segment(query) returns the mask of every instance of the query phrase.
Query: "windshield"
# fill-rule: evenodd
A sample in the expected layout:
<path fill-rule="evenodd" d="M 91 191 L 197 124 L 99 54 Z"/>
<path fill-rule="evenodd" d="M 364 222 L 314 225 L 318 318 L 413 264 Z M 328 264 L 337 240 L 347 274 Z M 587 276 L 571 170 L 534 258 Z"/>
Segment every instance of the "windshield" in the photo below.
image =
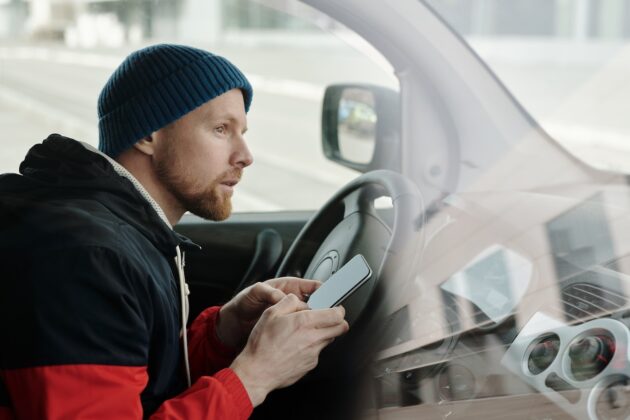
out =
<path fill-rule="evenodd" d="M 630 2 L 623 0 L 596 1 L 532 0 L 425 0 L 462 37 L 490 67 L 516 98 L 548 133 L 573 154 L 587 163 L 599 168 L 630 172 L 630 121 L 626 113 L 630 103 L 629 78 Z"/>
<path fill-rule="evenodd" d="M 385 303 L 388 316 L 381 335 L 374 370 L 379 419 L 432 418 L 630 419 L 628 355 L 630 315 L 630 246 L 626 234 L 630 221 L 630 207 L 627 175 L 594 170 L 563 152 L 527 119 L 521 124 L 522 111 L 498 89 L 478 60 L 463 60 L 471 53 L 458 42 L 424 5 L 428 6 L 473 49 L 524 109 L 563 147 L 589 165 L 627 173 L 629 166 L 626 79 L 628 62 L 625 47 L 630 27 L 630 1 L 430 0 L 417 3 L 417 16 L 407 2 L 392 2 L 409 20 L 427 41 L 414 47 L 422 70 L 418 84 L 436 89 L 441 106 L 410 110 L 421 128 L 415 133 L 418 145 L 410 163 L 416 183 L 424 189 L 427 208 L 419 230 L 417 259 L 409 277 L 392 268 Z M 440 159 L 422 161 L 439 148 L 435 132 L 428 133 L 427 110 L 436 109 L 447 129 L 442 137 L 459 147 L 444 148 L 444 168 L 455 167 L 453 187 L 431 203 L 429 185 L 426 168 Z"/>

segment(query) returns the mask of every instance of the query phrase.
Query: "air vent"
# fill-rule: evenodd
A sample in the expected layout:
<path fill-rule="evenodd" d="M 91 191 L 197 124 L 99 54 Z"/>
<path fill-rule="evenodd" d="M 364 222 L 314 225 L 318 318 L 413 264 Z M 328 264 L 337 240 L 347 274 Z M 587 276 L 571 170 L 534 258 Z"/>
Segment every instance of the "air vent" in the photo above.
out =
<path fill-rule="evenodd" d="M 566 313 L 569 319 L 577 320 L 592 318 L 603 313 L 613 313 L 623 308 L 626 304 L 626 299 L 623 295 L 601 286 L 593 284 L 580 282 L 569 285 L 562 289 L 562 297 L 564 304 Z"/>

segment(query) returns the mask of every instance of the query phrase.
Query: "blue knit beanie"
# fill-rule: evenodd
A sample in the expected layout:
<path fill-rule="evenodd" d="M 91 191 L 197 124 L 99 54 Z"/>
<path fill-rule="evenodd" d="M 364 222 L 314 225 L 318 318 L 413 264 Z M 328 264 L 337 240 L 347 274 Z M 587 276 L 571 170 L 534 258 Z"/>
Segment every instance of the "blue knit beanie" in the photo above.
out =
<path fill-rule="evenodd" d="M 226 59 L 203 50 L 180 45 L 160 44 L 147 47 L 130 54 L 114 72 L 100 93 L 98 101 L 99 133 L 99 150 L 112 157 L 116 157 L 144 137 L 176 120 L 210 100 L 234 88 L 240 88 L 244 94 L 245 112 L 249 110 L 253 94 L 252 87 L 244 75 Z"/>

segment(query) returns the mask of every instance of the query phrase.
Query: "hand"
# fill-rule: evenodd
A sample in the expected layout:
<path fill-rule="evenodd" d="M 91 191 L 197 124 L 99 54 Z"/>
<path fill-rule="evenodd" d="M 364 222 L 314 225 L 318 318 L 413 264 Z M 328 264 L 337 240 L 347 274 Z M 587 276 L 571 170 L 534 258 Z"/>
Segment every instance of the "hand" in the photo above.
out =
<path fill-rule="evenodd" d="M 262 283 L 257 283 L 243 290 L 221 308 L 217 330 L 217 334 L 223 343 L 234 348 L 239 348 L 244 345 L 252 329 L 262 314 L 264 310 L 280 301 L 288 294 L 294 294 L 302 300 L 306 300 L 306 296 L 311 294 L 320 286 L 322 282 L 291 277 L 284 277 L 266 281 Z"/>
<path fill-rule="evenodd" d="M 267 394 L 273 390 L 291 385 L 301 378 L 309 371 L 316 367 L 321 350 L 329 344 L 338 336 L 348 331 L 348 323 L 344 320 L 345 310 L 341 307 L 319 310 L 306 310 L 308 306 L 293 294 L 288 294 L 277 304 L 265 310 L 259 321 L 253 329 L 244 349 L 231 366 L 245 387 L 254 407 L 263 402 Z"/>

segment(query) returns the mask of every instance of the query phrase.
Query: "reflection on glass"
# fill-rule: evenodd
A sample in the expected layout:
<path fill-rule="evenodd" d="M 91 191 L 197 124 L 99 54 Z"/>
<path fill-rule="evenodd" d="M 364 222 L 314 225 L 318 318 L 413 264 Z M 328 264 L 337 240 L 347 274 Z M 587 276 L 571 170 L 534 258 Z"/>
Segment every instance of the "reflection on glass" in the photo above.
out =
<path fill-rule="evenodd" d="M 520 255 L 510 250 L 500 246 L 494 246 L 485 250 L 475 258 L 462 270 L 453 275 L 441 285 L 442 290 L 463 297 L 472 303 L 478 310 L 475 314 L 475 321 L 480 324 L 489 318 L 496 324 L 500 323 L 512 313 L 524 295 L 530 282 L 532 270 L 532 264 Z"/>
<path fill-rule="evenodd" d="M 343 158 L 352 162 L 365 164 L 371 161 L 375 146 L 376 134 L 377 115 L 375 109 L 375 102 L 373 93 L 367 90 L 356 88 L 348 88 L 343 91 L 339 104 L 338 113 L 338 133 L 339 149 Z"/>
<path fill-rule="evenodd" d="M 569 347 L 568 354 L 571 361 L 570 370 L 574 378 L 579 381 L 591 379 L 603 371 L 609 364 L 615 352 L 615 342 L 613 337 L 605 332 L 598 333 L 594 332 L 573 341 Z"/>
<path fill-rule="evenodd" d="M 378 405 L 381 408 L 393 407 L 400 406 L 399 396 L 400 398 L 400 389 L 397 375 L 386 375 L 388 376 L 377 377 L 375 380 L 375 387 L 377 395 Z"/>
<path fill-rule="evenodd" d="M 456 296 L 448 292 L 441 288 L 441 296 L 443 305 L 444 319 L 445 319 L 450 331 L 460 331 L 462 326 L 461 327 L 460 316 L 461 316 Z"/>
<path fill-rule="evenodd" d="M 602 194 L 598 194 L 551 220 L 546 224 L 546 228 L 553 255 L 554 266 L 562 293 L 562 299 L 567 319 L 579 320 L 600 313 L 613 310 L 625 304 L 624 298 L 614 259 L 616 254 L 610 232 L 609 224 L 602 201 Z M 599 266 L 606 263 L 606 269 L 599 269 Z"/>
<path fill-rule="evenodd" d="M 529 372 L 535 375 L 539 374 L 548 369 L 555 360 L 558 354 L 560 346 L 560 340 L 557 335 L 553 334 L 546 335 L 537 340 L 532 346 L 532 348 L 528 358 L 527 364 Z"/>
<path fill-rule="evenodd" d="M 596 401 L 596 414 L 598 419 L 606 420 L 621 419 L 626 419 L 630 417 L 630 378 L 623 376 L 616 379 L 611 383 L 605 387 L 599 395 Z"/>
<path fill-rule="evenodd" d="M 630 341 L 627 326 L 617 319 L 605 317 L 569 325 L 550 317 L 543 312 L 537 312 L 527 323 L 513 342 L 509 346 L 502 359 L 501 364 L 560 408 L 576 418 L 585 418 L 587 413 L 591 414 L 589 418 L 627 418 L 626 415 L 619 417 L 614 415 L 628 413 L 619 405 L 627 403 L 627 383 L 628 369 L 626 352 Z M 602 416 L 593 416 L 596 410 L 601 410 Z"/>
<path fill-rule="evenodd" d="M 577 156 L 590 164 L 607 169 L 630 171 L 630 164 L 627 158 L 627 140 L 630 129 L 624 114 L 616 111 L 628 108 L 628 94 L 618 82 L 619 78 L 628 73 L 628 62 L 625 58 L 630 36 L 630 1 L 620 0 L 426 0 L 449 25 L 464 38 L 505 84 L 517 99 L 550 134 Z"/>
<path fill-rule="evenodd" d="M 411 371 L 402 372 L 400 375 L 401 397 L 401 406 L 410 406 L 417 405 L 422 403 L 420 392 L 420 387 L 419 387 L 421 378 L 419 370 L 409 370 Z"/>
<path fill-rule="evenodd" d="M 386 322 L 386 326 L 382 340 L 381 348 L 386 348 L 394 346 L 407 341 L 411 339 L 410 321 L 409 310 L 408 306 L 404 306 L 389 316 Z"/>
<path fill-rule="evenodd" d="M 469 399 L 474 397 L 476 385 L 475 375 L 467 367 L 457 364 L 446 365 L 437 376 L 435 382 L 438 394 L 441 401 L 452 401 Z"/>

